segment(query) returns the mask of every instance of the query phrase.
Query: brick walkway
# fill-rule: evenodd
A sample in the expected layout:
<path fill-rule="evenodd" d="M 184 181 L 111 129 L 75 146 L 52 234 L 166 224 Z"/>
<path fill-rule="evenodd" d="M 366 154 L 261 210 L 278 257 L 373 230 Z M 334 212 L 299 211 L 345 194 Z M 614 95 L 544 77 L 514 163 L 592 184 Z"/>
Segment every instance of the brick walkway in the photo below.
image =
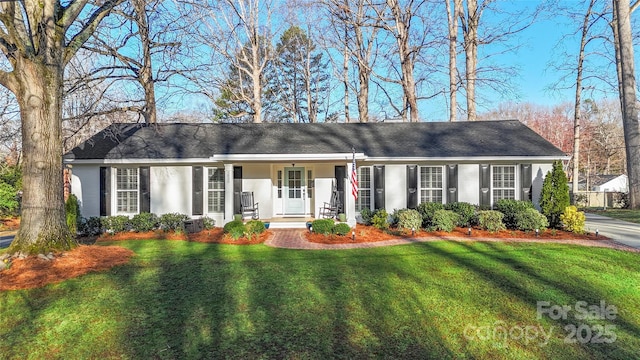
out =
<path fill-rule="evenodd" d="M 431 241 L 480 241 L 513 242 L 552 243 L 579 245 L 610 248 L 634 252 L 640 252 L 640 250 L 611 240 L 556 240 L 534 239 L 510 239 L 472 238 L 453 237 L 439 238 L 408 238 L 388 240 L 376 242 L 362 243 L 328 244 L 323 244 L 308 242 L 302 234 L 308 230 L 301 229 L 271 229 L 273 236 L 265 242 L 265 245 L 279 248 L 296 249 L 319 250 L 333 250 L 363 248 L 369 248 L 407 244 Z"/>

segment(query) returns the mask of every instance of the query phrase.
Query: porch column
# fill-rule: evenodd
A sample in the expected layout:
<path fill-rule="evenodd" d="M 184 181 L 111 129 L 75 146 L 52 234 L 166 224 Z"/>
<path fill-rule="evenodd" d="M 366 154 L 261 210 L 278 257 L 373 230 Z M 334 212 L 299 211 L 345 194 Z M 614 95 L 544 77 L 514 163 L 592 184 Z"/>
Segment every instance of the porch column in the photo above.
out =
<path fill-rule="evenodd" d="M 234 192 L 233 181 L 234 183 L 233 174 L 233 164 L 224 164 L 225 174 L 225 195 L 224 199 L 225 203 L 224 208 L 224 224 L 233 220 L 234 200 Z"/>
<path fill-rule="evenodd" d="M 351 181 L 351 175 L 353 170 L 354 172 L 352 161 L 347 164 L 347 177 L 345 181 L 345 210 L 347 218 L 347 224 L 352 228 L 356 225 L 356 221 L 355 200 L 352 194 L 353 187 Z"/>

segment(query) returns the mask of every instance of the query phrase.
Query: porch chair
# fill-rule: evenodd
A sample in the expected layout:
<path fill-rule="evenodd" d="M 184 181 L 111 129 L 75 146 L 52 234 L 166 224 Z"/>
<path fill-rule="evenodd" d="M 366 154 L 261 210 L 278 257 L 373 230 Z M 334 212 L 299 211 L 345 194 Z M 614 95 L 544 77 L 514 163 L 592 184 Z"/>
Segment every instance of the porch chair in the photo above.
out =
<path fill-rule="evenodd" d="M 242 219 L 244 220 L 245 213 L 251 213 L 251 218 L 255 220 L 259 218 L 259 210 L 258 203 L 254 201 L 253 192 L 241 192 L 241 211 Z"/>
<path fill-rule="evenodd" d="M 325 202 L 320 212 L 322 217 L 327 218 L 336 218 L 342 209 L 342 205 L 340 201 L 339 193 L 337 190 L 333 190 L 332 193 L 331 198 L 329 203 Z"/>

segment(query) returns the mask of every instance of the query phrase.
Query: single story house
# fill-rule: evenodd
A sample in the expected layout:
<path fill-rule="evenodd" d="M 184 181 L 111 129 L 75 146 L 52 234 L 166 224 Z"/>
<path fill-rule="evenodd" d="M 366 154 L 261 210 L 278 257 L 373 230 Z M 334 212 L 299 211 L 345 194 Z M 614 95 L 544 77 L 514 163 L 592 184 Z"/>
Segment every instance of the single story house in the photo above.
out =
<path fill-rule="evenodd" d="M 610 175 L 599 174 L 597 175 L 591 175 L 589 178 L 589 191 L 604 192 L 621 192 L 625 193 L 628 192 L 628 178 L 626 174 Z M 579 181 L 579 190 L 585 190 L 587 186 L 586 178 Z"/>
<path fill-rule="evenodd" d="M 220 226 L 232 220 L 240 208 L 240 192 L 253 192 L 262 219 L 320 217 L 323 206 L 337 189 L 349 224 L 354 224 L 361 208 L 386 209 L 415 208 L 420 202 L 467 202 L 489 208 L 500 198 L 531 200 L 538 204 L 543 179 L 555 160 L 565 159 L 567 155 L 517 120 L 503 121 L 395 123 L 287 123 L 189 124 L 181 123 L 159 124 L 112 124 L 65 155 L 65 162 L 72 172 L 71 190 L 79 198 L 82 216 L 132 215 L 142 212 L 164 213 L 175 212 L 186 214 L 193 218 L 209 215 Z M 350 175 L 354 156 L 359 186 L 357 201 L 352 195 Z"/>

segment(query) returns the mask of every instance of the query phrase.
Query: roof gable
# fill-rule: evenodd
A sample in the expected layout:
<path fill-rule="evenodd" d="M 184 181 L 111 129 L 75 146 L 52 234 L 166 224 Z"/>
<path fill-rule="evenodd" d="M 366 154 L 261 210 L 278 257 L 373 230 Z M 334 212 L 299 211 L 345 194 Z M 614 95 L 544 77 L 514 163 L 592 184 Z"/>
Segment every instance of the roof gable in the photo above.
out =
<path fill-rule="evenodd" d="M 516 120 L 503 121 L 399 123 L 325 123 L 305 124 L 301 123 L 179 124 L 114 124 L 101 131 L 66 155 L 66 159 L 185 159 L 200 158 L 207 159 L 214 155 L 259 154 L 306 154 L 349 153 L 353 147 L 358 152 L 374 158 L 413 157 L 419 158 L 510 157 L 532 156 L 537 157 L 564 157 L 564 153 L 525 125 Z"/>

